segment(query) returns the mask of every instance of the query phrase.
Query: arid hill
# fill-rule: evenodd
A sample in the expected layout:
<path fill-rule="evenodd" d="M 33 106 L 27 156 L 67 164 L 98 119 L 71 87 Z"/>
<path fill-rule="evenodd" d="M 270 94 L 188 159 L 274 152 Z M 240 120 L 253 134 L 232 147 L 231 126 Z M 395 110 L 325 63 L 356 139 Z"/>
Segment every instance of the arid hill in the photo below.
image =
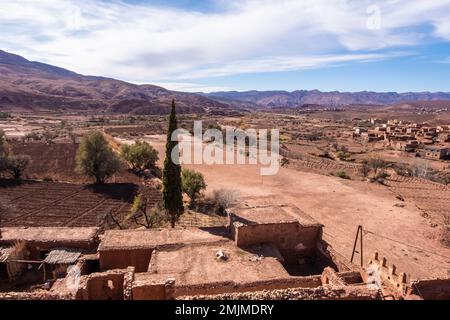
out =
<path fill-rule="evenodd" d="M 20 56 L 8 53 L 0 50 L 0 110 L 22 109 L 29 110 L 56 110 L 60 111 L 69 110 L 93 110 L 103 112 L 130 113 L 135 114 L 167 114 L 171 99 L 176 98 L 180 112 L 223 112 L 229 109 L 229 105 L 195 94 L 170 91 L 161 87 L 150 85 L 137 85 L 107 78 L 81 75 L 68 70 L 37 62 L 32 62 Z"/>

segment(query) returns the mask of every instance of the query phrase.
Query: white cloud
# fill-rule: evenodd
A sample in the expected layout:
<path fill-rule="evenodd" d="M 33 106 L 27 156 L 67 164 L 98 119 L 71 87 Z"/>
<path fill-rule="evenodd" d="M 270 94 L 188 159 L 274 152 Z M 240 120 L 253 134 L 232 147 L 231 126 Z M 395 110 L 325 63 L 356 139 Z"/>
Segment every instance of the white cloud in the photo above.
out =
<path fill-rule="evenodd" d="M 396 57 L 411 55 L 409 52 L 393 52 L 385 54 L 379 54 L 375 53 L 369 54 L 351 54 L 329 55 L 303 56 L 281 56 L 237 61 L 216 67 L 209 67 L 192 72 L 187 75 L 177 76 L 181 79 L 206 78 L 232 75 L 238 73 L 249 73 L 276 72 L 300 70 L 321 68 L 327 66 L 332 66 L 348 62 L 368 62 L 384 60 Z"/>
<path fill-rule="evenodd" d="M 426 39 L 436 38 L 450 40 L 450 24 L 447 19 L 450 8 L 450 0 L 387 0 L 383 1 L 363 0 L 247 0 L 230 3 L 223 1 L 224 10 L 220 12 L 204 13 L 149 5 L 133 5 L 118 1 L 107 2 L 83 0 L 62 1 L 56 0 L 12 0 L 3 2 L 0 8 L 0 42 L 5 50 L 10 50 L 30 58 L 61 66 L 81 73 L 108 76 L 136 82 L 171 82 L 177 79 L 191 79 L 252 72 L 272 72 L 321 67 L 340 63 L 390 58 L 399 46 L 412 46 Z M 367 20 L 374 17 L 366 9 L 372 5 L 378 5 L 380 10 L 380 28 L 373 30 L 367 28 Z M 431 27 L 433 32 L 425 31 L 424 25 Z"/>

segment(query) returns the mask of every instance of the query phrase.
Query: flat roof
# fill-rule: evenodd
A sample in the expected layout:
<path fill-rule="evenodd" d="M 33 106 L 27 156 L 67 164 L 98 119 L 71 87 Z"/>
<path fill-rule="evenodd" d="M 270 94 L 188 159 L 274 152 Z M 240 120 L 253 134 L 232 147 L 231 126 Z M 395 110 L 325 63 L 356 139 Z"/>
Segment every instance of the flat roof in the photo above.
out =
<path fill-rule="evenodd" d="M 72 264 L 76 262 L 81 255 L 81 250 L 77 250 L 62 248 L 58 249 L 56 249 L 51 251 L 47 256 L 44 261 L 48 264 Z"/>
<path fill-rule="evenodd" d="M 106 231 L 102 239 L 99 247 L 99 251 L 116 250 L 123 250 L 153 248 L 160 246 L 183 244 L 189 244 L 211 242 L 225 241 L 230 240 L 226 237 L 228 233 L 225 227 L 219 227 L 217 228 L 195 228 L 173 229 L 132 230 L 114 230 Z"/>
<path fill-rule="evenodd" d="M 252 206 L 248 204 L 244 207 L 237 207 L 230 209 L 230 212 L 236 216 L 236 221 L 243 223 L 245 225 L 261 224 L 292 223 L 297 222 L 303 226 L 323 226 L 296 206 L 288 205 L 272 205 Z"/>
<path fill-rule="evenodd" d="M 6 227 L 1 229 L 2 238 L 0 238 L 0 242 L 7 242 L 9 243 L 17 241 L 40 242 L 89 242 L 94 240 L 100 229 L 93 227 L 66 228 L 34 227 Z"/>
<path fill-rule="evenodd" d="M 229 241 L 221 244 L 206 244 L 199 246 L 186 246 L 176 250 L 160 251 L 155 251 L 152 256 L 148 275 L 144 278 L 151 282 L 153 274 L 158 280 L 165 276 L 168 278 L 175 278 L 176 283 L 181 285 L 190 284 L 199 284 L 232 281 L 236 283 L 245 283 L 259 281 L 278 279 L 285 279 L 290 277 L 288 273 L 283 267 L 280 261 L 281 256 L 277 248 L 271 244 L 266 244 L 249 247 L 244 249 L 236 247 L 233 241 Z M 217 259 L 217 254 L 220 250 L 227 256 L 226 260 Z"/>

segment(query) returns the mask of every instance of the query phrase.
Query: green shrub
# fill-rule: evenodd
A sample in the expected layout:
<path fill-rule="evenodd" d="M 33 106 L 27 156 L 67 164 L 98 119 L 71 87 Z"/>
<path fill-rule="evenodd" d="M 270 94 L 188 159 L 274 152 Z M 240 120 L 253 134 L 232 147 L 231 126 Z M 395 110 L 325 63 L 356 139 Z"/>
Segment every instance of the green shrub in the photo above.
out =
<path fill-rule="evenodd" d="M 344 171 L 339 171 L 335 173 L 335 176 L 341 178 L 341 179 L 345 179 L 349 180 L 351 179 L 349 175 Z"/>

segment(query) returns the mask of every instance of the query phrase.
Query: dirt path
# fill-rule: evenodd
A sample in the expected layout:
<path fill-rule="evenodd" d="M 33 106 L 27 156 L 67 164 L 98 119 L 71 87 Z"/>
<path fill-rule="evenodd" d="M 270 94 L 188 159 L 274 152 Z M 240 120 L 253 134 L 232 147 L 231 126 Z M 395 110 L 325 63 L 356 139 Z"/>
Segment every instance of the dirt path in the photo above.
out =
<path fill-rule="evenodd" d="M 343 180 L 335 177 L 331 177 L 282 168 L 276 176 L 260 177 L 258 166 L 240 165 L 189 165 L 188 167 L 203 172 L 210 192 L 215 189 L 226 188 L 238 190 L 243 199 L 264 197 L 274 203 L 295 205 L 324 225 L 324 237 L 337 250 L 345 256 L 350 258 L 357 227 L 360 223 L 365 229 L 380 235 L 366 234 L 364 238 L 364 258 L 366 262 L 377 251 L 391 262 L 397 265 L 398 270 L 407 272 L 414 278 L 448 276 L 450 272 L 450 249 L 445 249 L 433 238 L 435 231 L 427 222 L 413 203 L 406 201 L 404 208 L 394 206 L 400 202 L 388 188 L 378 185 L 365 182 Z M 160 151 L 160 155 L 164 155 L 164 137 L 153 137 L 148 141 Z M 379 236 L 387 237 L 392 240 L 385 239 Z"/>

